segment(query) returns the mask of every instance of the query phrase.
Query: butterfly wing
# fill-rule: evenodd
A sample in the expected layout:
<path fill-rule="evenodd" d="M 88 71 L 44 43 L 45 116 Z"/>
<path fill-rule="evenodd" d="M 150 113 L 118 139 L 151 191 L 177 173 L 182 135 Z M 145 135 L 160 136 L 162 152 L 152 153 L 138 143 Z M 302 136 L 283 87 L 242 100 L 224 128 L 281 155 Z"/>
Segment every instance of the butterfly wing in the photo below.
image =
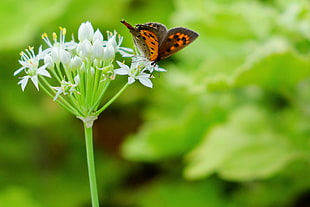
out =
<path fill-rule="evenodd" d="M 151 61 L 155 61 L 156 60 L 158 56 L 159 42 L 159 35 L 157 30 L 158 29 L 154 27 L 146 24 L 138 24 L 136 26 L 139 32 L 141 37 L 143 40 L 142 44 L 143 50 L 146 50 L 146 52 L 144 52 L 145 56 Z"/>
<path fill-rule="evenodd" d="M 188 45 L 196 39 L 199 35 L 195 32 L 189 29 L 182 27 L 177 27 L 169 30 L 161 44 L 159 45 L 158 56 L 157 61 L 167 58 L 175 53 Z"/>
<path fill-rule="evenodd" d="M 159 23 L 153 22 L 148 22 L 150 23 L 146 23 L 145 25 L 155 28 L 158 34 L 159 44 L 160 46 L 164 40 L 166 36 L 168 31 L 165 25 Z"/>
<path fill-rule="evenodd" d="M 151 60 L 153 60 L 157 59 L 159 45 L 158 34 L 155 28 L 152 27 L 147 25 L 136 25 L 136 27 L 134 27 L 128 23 L 124 20 L 121 21 L 129 30 L 132 34 L 135 46 L 136 46 L 141 54 Z"/>

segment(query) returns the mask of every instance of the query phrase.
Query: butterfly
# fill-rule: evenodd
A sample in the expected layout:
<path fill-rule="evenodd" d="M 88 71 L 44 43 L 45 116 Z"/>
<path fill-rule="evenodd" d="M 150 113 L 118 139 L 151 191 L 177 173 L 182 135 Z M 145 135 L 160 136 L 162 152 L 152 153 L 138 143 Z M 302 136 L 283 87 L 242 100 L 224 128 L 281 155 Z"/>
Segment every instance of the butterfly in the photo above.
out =
<path fill-rule="evenodd" d="M 140 53 L 154 63 L 167 58 L 188 45 L 194 41 L 199 35 L 198 33 L 194 31 L 187 28 L 181 27 L 177 27 L 167 30 L 166 26 L 160 23 L 153 22 L 142 24 L 138 24 L 134 27 L 128 23 L 124 20 L 120 21 L 128 28 L 131 33 L 133 37 L 134 43 L 138 49 Z"/>

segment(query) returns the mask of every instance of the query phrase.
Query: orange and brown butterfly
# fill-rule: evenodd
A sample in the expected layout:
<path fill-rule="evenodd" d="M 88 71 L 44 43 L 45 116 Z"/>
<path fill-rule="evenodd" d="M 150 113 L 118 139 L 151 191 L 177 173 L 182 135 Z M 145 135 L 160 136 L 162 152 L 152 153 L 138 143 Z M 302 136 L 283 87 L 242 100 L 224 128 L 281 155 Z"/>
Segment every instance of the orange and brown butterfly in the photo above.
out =
<path fill-rule="evenodd" d="M 177 27 L 167 30 L 166 26 L 162 24 L 153 22 L 142 24 L 138 24 L 134 27 L 128 23 L 124 20 L 120 21 L 127 27 L 132 34 L 134 42 L 140 53 L 154 63 L 167 58 L 191 43 L 199 36 L 197 32 L 183 27 Z"/>

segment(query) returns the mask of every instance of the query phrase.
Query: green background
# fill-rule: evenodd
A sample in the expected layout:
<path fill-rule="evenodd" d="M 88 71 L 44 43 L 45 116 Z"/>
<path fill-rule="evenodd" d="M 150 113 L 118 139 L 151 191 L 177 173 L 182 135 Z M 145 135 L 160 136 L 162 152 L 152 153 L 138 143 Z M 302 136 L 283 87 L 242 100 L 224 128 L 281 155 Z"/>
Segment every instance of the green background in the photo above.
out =
<path fill-rule="evenodd" d="M 90 207 L 90 202 L 82 124 L 41 92 L 37 92 L 30 83 L 23 93 L 13 72 L 19 68 L 19 52 L 30 45 L 37 47 L 42 44 L 41 34 L 45 32 L 50 35 L 60 26 L 67 27 L 67 39 L 75 33 L 82 22 L 89 21 L 103 32 L 117 30 L 124 38 L 124 46 L 133 47 L 130 33 L 119 21 L 124 19 L 133 24 L 152 21 L 164 23 L 167 27 L 182 26 L 196 30 L 201 35 L 193 44 L 166 60 L 159 62 L 160 67 L 166 68 L 168 73 L 155 74 L 154 88 L 150 89 L 137 84 L 131 85 L 112 106 L 102 113 L 94 127 L 96 165 L 100 202 L 103 207 L 215 207 L 220 206 L 237 207 L 310 206 L 310 35 L 310 3 L 306 0 L 162 0 L 154 1 L 132 0 L 43 0 L 1 0 L 0 5 L 0 98 L 0 206 L 13 207 Z M 121 85 L 115 84 L 110 90 L 112 95 Z"/>

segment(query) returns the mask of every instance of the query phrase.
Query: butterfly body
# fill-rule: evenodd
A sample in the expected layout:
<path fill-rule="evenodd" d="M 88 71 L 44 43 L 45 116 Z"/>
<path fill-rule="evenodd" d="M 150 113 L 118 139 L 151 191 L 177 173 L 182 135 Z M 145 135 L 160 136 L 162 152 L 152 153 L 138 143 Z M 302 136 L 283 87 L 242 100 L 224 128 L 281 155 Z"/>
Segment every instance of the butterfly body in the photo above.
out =
<path fill-rule="evenodd" d="M 153 22 L 148 23 L 144 24 L 138 24 L 134 27 L 125 21 L 123 19 L 121 22 L 127 27 L 132 34 L 135 45 L 139 49 L 140 53 L 150 60 L 150 61 L 157 62 L 163 59 L 165 59 L 172 55 L 186 46 L 192 42 L 198 37 L 198 33 L 186 28 L 182 27 L 177 27 L 167 30 L 166 26 L 162 24 Z"/>

